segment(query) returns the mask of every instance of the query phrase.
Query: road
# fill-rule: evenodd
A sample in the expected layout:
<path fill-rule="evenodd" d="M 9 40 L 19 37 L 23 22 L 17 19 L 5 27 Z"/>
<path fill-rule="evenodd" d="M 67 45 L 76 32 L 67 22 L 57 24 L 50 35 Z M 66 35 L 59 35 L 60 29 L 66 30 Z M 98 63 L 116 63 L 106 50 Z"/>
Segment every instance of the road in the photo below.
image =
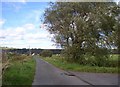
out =
<path fill-rule="evenodd" d="M 118 83 L 118 77 L 117 77 L 118 75 L 117 74 L 113 75 L 115 74 L 105 74 L 101 75 L 103 74 L 87 73 L 72 72 L 68 72 L 57 68 L 50 64 L 39 58 L 35 57 L 34 59 L 36 60 L 36 70 L 34 80 L 32 85 L 92 85 L 90 86 L 97 85 L 117 85 Z"/>

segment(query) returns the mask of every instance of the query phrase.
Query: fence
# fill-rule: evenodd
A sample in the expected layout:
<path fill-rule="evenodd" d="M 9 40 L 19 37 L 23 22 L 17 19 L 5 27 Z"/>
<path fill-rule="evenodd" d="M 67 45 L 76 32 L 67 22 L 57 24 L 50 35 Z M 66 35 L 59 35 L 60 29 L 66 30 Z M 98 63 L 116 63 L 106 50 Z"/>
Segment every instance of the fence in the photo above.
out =
<path fill-rule="evenodd" d="M 0 49 L 0 86 L 2 86 L 2 49 Z"/>
<path fill-rule="evenodd" d="M 0 48 L 0 87 L 2 84 L 2 75 L 4 71 L 9 63 L 7 56 L 7 49 L 4 49 Z"/>

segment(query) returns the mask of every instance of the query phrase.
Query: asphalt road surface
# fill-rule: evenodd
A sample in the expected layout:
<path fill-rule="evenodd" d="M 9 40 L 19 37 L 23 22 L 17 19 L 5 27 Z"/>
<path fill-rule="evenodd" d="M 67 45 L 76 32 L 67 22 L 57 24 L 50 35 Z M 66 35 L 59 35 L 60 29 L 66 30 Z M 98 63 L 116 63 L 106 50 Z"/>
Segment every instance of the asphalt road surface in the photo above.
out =
<path fill-rule="evenodd" d="M 34 80 L 32 85 L 91 85 L 91 87 L 94 85 L 118 85 L 118 75 L 116 74 L 105 74 L 101 75 L 103 74 L 87 73 L 71 72 L 66 71 L 59 69 L 52 65 L 39 58 L 35 57 L 34 58 L 36 61 L 36 70 Z"/>

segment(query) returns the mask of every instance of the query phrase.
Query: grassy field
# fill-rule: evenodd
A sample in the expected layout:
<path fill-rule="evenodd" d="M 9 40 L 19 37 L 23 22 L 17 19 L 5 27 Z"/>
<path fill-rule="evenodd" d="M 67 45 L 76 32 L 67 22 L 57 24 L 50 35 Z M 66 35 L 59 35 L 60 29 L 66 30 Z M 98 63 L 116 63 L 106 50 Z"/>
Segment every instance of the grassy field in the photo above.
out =
<path fill-rule="evenodd" d="M 58 67 L 65 70 L 79 71 L 82 72 L 90 72 L 105 73 L 118 73 L 118 67 L 105 67 L 91 66 L 86 65 L 85 67 L 85 65 L 81 65 L 76 63 L 70 63 L 64 60 L 64 58 L 61 58 L 63 57 L 52 55 L 54 56 L 50 57 L 43 58 L 44 60 L 56 66 L 57 67 Z M 113 58 L 111 56 L 111 60 L 114 60 L 112 59 L 117 60 L 118 60 L 118 57 L 116 56 L 112 56 L 116 58 L 115 59 Z"/>
<path fill-rule="evenodd" d="M 22 85 L 26 85 L 26 87 L 31 87 L 34 77 L 35 71 L 35 61 L 31 58 L 33 57 L 27 57 L 26 59 L 22 60 L 17 60 L 15 59 L 11 60 L 10 64 L 11 66 L 7 69 L 3 75 L 2 81 L 2 85 L 4 86 L 7 85 L 11 86 L 9 85 L 17 85 L 15 86 Z"/>

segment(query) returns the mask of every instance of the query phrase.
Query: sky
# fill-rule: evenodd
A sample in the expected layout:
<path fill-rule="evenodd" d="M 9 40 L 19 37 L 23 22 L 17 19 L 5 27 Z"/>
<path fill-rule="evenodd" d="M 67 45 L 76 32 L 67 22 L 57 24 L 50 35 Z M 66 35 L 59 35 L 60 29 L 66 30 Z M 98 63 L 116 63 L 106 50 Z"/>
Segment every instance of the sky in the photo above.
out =
<path fill-rule="evenodd" d="M 52 34 L 51 36 L 48 31 L 47 31 L 45 26 L 42 22 L 41 19 L 43 19 L 43 15 L 45 10 L 49 5 L 48 6 L 48 2 L 25 2 L 25 0 L 22 1 L 24 2 L 2 2 L 0 5 L 1 6 L 2 4 L 2 16 L 0 18 L 0 46 L 8 47 L 19 48 L 29 48 L 27 47 L 34 48 L 50 49 L 54 49 L 57 47 L 53 44 L 56 44 L 51 41 Z"/>
<path fill-rule="evenodd" d="M 0 46 L 5 47 L 22 48 L 34 48 L 51 49 L 56 49 L 55 43 L 51 41 L 51 39 L 52 35 L 47 31 L 45 26 L 41 20 L 42 18 L 43 20 L 43 16 L 45 9 L 49 6 L 48 2 L 51 1 L 56 1 L 54 0 L 29 0 L 29 3 L 28 0 L 2 0 L 2 2 L 0 2 L 0 13 L 1 11 L 0 18 Z M 118 1 L 120 0 L 116 0 L 114 1 Z"/>

